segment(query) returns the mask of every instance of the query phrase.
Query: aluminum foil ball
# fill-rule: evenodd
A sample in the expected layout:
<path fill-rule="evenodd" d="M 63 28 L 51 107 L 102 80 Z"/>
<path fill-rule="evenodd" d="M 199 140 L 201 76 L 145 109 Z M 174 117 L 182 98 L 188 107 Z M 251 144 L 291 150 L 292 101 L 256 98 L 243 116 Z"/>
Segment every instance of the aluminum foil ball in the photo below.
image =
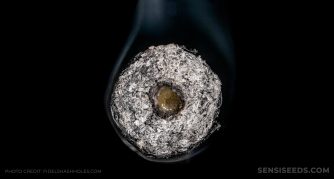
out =
<path fill-rule="evenodd" d="M 219 78 L 210 68 L 203 59 L 185 48 L 174 44 L 153 46 L 138 54 L 127 68 L 120 75 L 112 91 L 110 108 L 114 122 L 121 132 L 123 137 L 144 157 L 148 159 L 174 159 L 188 154 L 201 144 L 214 131 L 220 127 L 219 123 L 215 120 L 218 115 L 222 101 L 221 86 L 221 82 Z"/>

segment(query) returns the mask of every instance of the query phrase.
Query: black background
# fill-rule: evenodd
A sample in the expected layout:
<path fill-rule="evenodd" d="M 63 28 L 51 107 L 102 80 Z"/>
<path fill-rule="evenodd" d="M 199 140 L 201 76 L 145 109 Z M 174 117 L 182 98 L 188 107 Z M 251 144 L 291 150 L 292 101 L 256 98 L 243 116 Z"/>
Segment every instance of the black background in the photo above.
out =
<path fill-rule="evenodd" d="M 320 61 L 327 58 L 320 53 L 319 42 L 319 19 L 315 17 L 312 12 L 316 7 L 304 8 L 304 4 L 229 1 L 213 1 L 219 13 L 223 8 L 228 15 L 235 47 L 237 67 L 237 84 L 235 100 L 222 132 L 213 136 L 214 142 L 206 151 L 188 161 L 174 164 L 151 163 L 141 158 L 125 146 L 115 133 L 107 117 L 104 106 L 104 95 L 113 64 L 124 44 L 131 29 L 136 2 L 124 2 L 98 3 L 12 4 L 5 7 L 3 28 L 7 31 L 3 35 L 6 39 L 1 68 L 3 81 L 3 115 L 2 120 L 1 165 L 2 169 L 15 168 L 92 168 L 102 169 L 102 175 L 146 176 L 157 177 L 161 175 L 175 177 L 182 175 L 192 177 L 203 173 L 207 176 L 220 175 L 257 175 L 257 168 L 274 166 L 291 167 L 331 167 L 333 163 L 329 153 L 332 140 L 329 121 L 333 119 L 325 114 L 331 107 L 326 104 L 325 85 L 329 83 L 327 66 Z"/>

